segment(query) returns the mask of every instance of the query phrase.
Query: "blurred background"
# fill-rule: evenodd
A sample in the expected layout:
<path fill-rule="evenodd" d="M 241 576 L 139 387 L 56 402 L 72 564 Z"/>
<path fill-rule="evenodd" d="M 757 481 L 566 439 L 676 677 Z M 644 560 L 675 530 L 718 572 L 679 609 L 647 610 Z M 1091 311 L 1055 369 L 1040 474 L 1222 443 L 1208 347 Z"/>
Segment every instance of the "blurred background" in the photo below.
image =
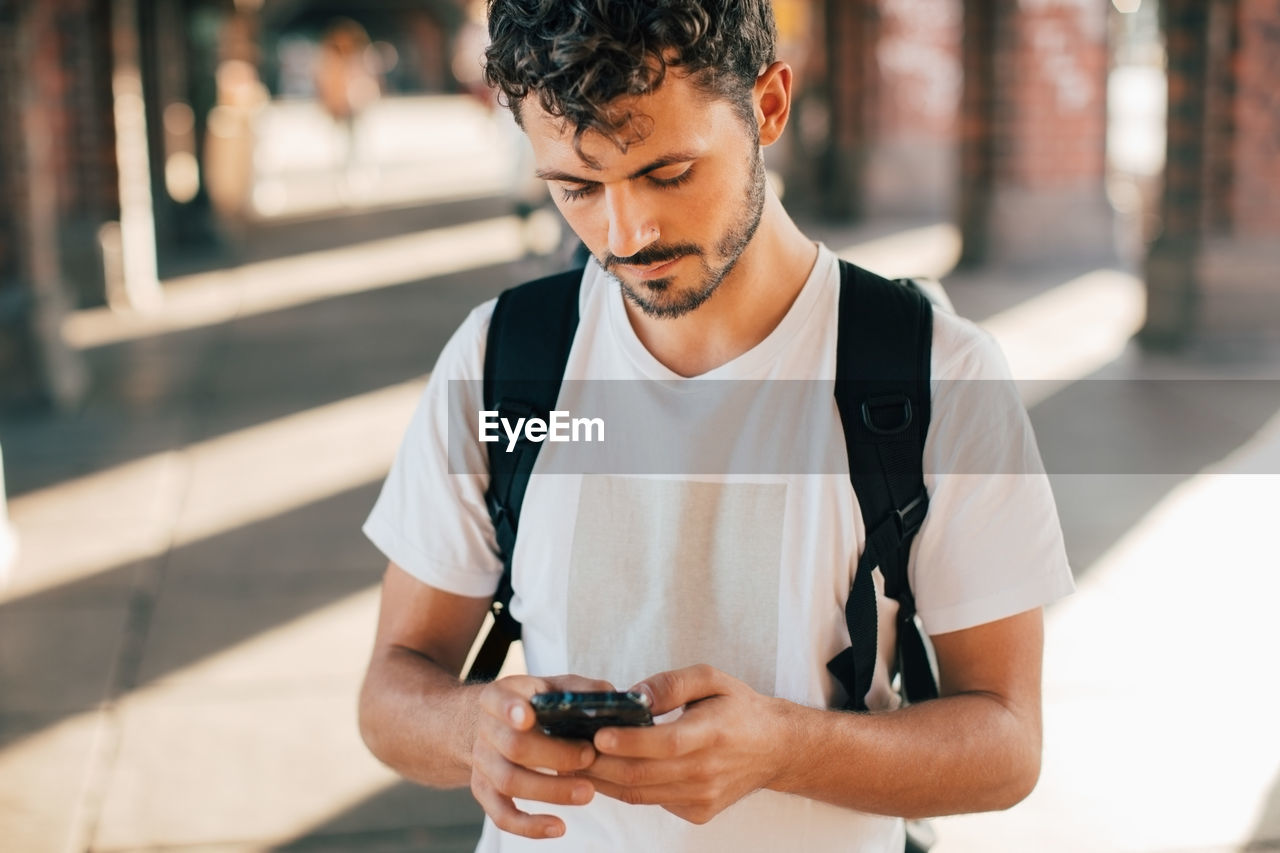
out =
<path fill-rule="evenodd" d="M 446 0 L 0 0 L 0 801 L 0 851 L 253 850 L 471 850 L 481 816 L 466 792 L 430 792 L 401 782 L 366 753 L 355 729 L 355 694 L 371 644 L 382 558 L 358 533 L 437 353 L 468 309 L 512 284 L 567 266 L 576 243 L 535 181 L 521 134 L 481 82 L 485 4 Z M 881 274 L 942 276 L 956 307 L 999 338 L 1023 390 L 1052 479 L 1080 592 L 1049 610 L 1045 679 L 1046 758 L 1040 788 L 1010 813 L 938 820 L 939 851 L 1223 851 L 1280 849 L 1280 632 L 1272 611 L 1280 592 L 1273 519 L 1280 491 L 1280 0 L 775 0 L 783 57 L 797 70 L 791 128 L 766 154 L 774 183 L 809 234 Z"/>

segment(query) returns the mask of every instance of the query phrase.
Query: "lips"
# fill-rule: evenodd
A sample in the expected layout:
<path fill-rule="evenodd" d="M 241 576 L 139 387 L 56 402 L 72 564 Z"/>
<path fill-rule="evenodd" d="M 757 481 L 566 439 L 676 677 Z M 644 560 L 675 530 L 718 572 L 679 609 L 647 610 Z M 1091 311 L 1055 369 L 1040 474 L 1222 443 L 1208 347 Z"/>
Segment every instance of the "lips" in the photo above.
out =
<path fill-rule="evenodd" d="M 631 265 L 626 265 L 627 270 L 641 279 L 651 279 L 660 277 L 666 273 L 677 263 L 681 260 L 683 256 L 655 264 L 643 266 Z"/>

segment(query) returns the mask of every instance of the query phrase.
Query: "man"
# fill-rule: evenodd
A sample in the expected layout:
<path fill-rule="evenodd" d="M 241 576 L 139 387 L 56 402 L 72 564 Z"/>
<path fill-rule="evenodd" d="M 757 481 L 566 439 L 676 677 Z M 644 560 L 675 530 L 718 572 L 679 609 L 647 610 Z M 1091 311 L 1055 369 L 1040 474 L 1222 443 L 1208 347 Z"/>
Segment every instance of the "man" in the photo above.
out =
<path fill-rule="evenodd" d="M 1000 472 L 1031 471 L 1039 461 L 1026 419 L 974 409 L 960 380 L 1008 378 L 995 345 L 972 325 L 938 312 L 933 341 L 934 414 L 924 457 L 932 508 L 913 549 L 912 588 L 939 662 L 942 698 L 877 714 L 830 711 L 838 691 L 823 665 L 849 641 L 842 608 L 865 536 L 848 476 L 533 476 L 526 494 L 515 556 L 513 613 L 522 621 L 529 674 L 465 685 L 458 678 L 501 572 L 484 498 L 483 450 L 472 440 L 460 449 L 479 474 L 450 473 L 449 381 L 480 378 L 492 302 L 475 310 L 443 351 L 366 531 L 388 556 L 376 645 L 359 703 L 362 735 L 374 754 L 408 779 L 434 786 L 469 786 L 488 815 L 481 850 L 513 850 L 556 837 L 569 849 L 719 850 L 728 849 L 902 850 L 904 817 L 1006 808 L 1024 798 L 1038 780 L 1042 606 L 1072 590 L 1055 511 L 1044 477 Z M 578 331 L 564 378 L 645 380 L 642 394 L 675 395 L 703 380 L 831 379 L 839 278 L 836 257 L 801 234 L 765 180 L 760 150 L 781 137 L 791 105 L 792 70 L 774 57 L 774 26 L 768 0 L 675 0 L 644 2 L 491 0 L 487 73 L 530 138 L 538 167 L 563 214 L 595 258 L 583 274 Z M 546 737 L 535 725 L 529 697 L 546 689 L 634 687 L 650 695 L 655 713 L 673 716 L 649 729 L 604 729 L 590 742 Z M 892 708 L 883 676 L 867 697 L 872 708 Z M 736 418 L 742 434 L 769 429 L 769 416 Z M 806 413 L 768 413 L 803 425 Z"/>

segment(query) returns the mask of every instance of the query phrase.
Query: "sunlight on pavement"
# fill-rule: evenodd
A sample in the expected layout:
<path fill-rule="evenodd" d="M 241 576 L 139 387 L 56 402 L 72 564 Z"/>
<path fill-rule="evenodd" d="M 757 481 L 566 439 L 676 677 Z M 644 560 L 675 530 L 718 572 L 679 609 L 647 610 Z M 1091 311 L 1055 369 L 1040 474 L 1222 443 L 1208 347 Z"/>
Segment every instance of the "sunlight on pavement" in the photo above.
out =
<path fill-rule="evenodd" d="M 307 613 L 156 680 L 126 696 L 117 706 L 118 732 L 95 847 L 111 849 L 253 840 L 255 847 L 285 842 L 336 814 L 343 813 L 396 782 L 396 776 L 370 755 L 358 735 L 354 701 L 371 646 L 377 603 L 377 588 L 370 588 Z M 0 776 L 8 756 L 0 753 Z"/>
<path fill-rule="evenodd" d="M 7 586 L 0 589 L 0 603 L 50 590 L 144 559 L 160 556 L 168 550 L 189 466 L 179 450 L 156 454 L 22 495 L 10 501 L 11 519 L 23 542 Z"/>
<path fill-rule="evenodd" d="M 0 601 L 29 595 L 138 561 L 159 556 L 175 548 L 287 512 L 381 478 L 386 473 L 425 379 L 399 384 L 151 456 L 19 496 L 10 502 L 11 518 L 24 540 L 9 588 L 0 595 Z M 85 535 L 67 537 L 68 529 L 80 530 Z"/>
<path fill-rule="evenodd" d="M 940 822 L 938 853 L 961 853 L 999 849 L 1076 853 L 1080 851 L 1224 850 L 1240 848 L 1253 838 L 1280 765 L 1280 729 L 1274 722 L 1280 702 L 1280 681 L 1259 671 L 1259 652 L 1280 647 L 1280 628 L 1274 618 L 1274 603 L 1280 596 L 1280 572 L 1276 571 L 1272 533 L 1280 477 L 1246 474 L 1272 466 L 1280 453 L 1280 414 L 1247 443 L 1217 465 L 1173 490 L 1093 566 L 1082 576 L 1077 593 L 1048 611 L 1045 667 L 1045 753 L 1041 785 L 1026 802 L 1007 813 L 950 818 Z"/>
<path fill-rule="evenodd" d="M 102 712 L 90 711 L 69 716 L 31 736 L 0 750 L 0 802 L 6 807 L 0 810 L 0 835 L 8 851 L 38 850 L 81 851 L 90 849 L 90 840 L 84 830 L 85 818 L 82 809 L 92 777 L 91 766 L 101 760 L 107 737 Z"/>
<path fill-rule="evenodd" d="M 164 304 L 154 313 L 119 313 L 105 307 L 70 313 L 63 323 L 63 337 L 73 349 L 85 349 L 176 331 L 207 326 L 323 300 L 513 261 L 525 253 L 520 219 L 509 216 L 255 263 L 210 272 L 170 279 L 163 283 Z"/>
<path fill-rule="evenodd" d="M 1025 405 L 1031 407 L 1056 393 L 1072 382 L 1088 376 L 1118 358 L 1142 325 L 1145 315 L 1145 292 L 1141 278 L 1113 269 L 1099 269 L 1072 279 L 984 320 L 980 325 L 994 336 L 1006 355 Z M 929 277 L 942 279 L 956 267 L 962 247 L 960 233 L 953 224 L 941 224 L 898 231 L 887 236 L 844 247 L 836 254 L 886 277 Z"/>
<path fill-rule="evenodd" d="M 1071 280 L 985 320 L 980 324 L 997 339 L 1007 358 L 1026 406 L 1031 407 L 1056 393 L 1072 382 L 1088 376 L 1116 359 L 1141 327 L 1145 314 L 1145 296 L 1142 281 L 1135 276 L 1114 270 L 1098 270 Z"/>
<path fill-rule="evenodd" d="M 946 223 L 904 230 L 879 238 L 843 247 L 835 254 L 885 277 L 923 277 L 942 278 L 954 269 L 960 257 L 962 247 L 960 231 L 956 226 Z"/>
<path fill-rule="evenodd" d="M 335 602 L 208 657 L 133 692 L 114 706 L 71 715 L 0 751 L 0 801 L 29 804 L 24 820 L 0 818 L 0 834 L 17 849 L 44 849 L 52 826 L 72 835 L 66 850 L 112 849 L 249 840 L 259 843 L 284 842 L 395 783 L 397 777 L 368 754 L 357 733 L 354 700 L 370 648 L 377 604 L 377 589 L 371 588 Z M 87 803 L 101 801 L 101 815 L 71 812 Z M 22 846 L 27 824 L 32 832 L 31 847 Z M 94 838 L 84 837 L 91 823 L 99 826 Z M 95 778 L 105 790 L 85 791 Z M 68 789 L 81 790 L 81 796 L 68 797 Z"/>

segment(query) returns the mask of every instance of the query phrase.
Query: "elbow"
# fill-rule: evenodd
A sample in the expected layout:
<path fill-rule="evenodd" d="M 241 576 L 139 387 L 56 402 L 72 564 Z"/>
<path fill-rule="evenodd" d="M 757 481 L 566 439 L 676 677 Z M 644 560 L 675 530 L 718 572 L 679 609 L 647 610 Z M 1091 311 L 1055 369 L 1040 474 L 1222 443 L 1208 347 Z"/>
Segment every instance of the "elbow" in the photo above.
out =
<path fill-rule="evenodd" d="M 367 674 L 360 691 L 357 704 L 357 724 L 360 737 L 371 754 L 382 763 L 386 764 L 382 734 L 384 729 L 380 724 L 380 717 L 376 692 L 371 685 L 371 677 Z"/>
<path fill-rule="evenodd" d="M 1007 787 L 1001 804 L 997 806 L 997 810 L 1009 809 L 1025 800 L 1033 791 L 1038 783 L 1040 772 L 1040 764 L 1038 756 L 1030 765 L 1015 776 Z"/>
<path fill-rule="evenodd" d="M 1025 800 L 1033 791 L 1038 783 L 1041 770 L 1041 750 L 1038 740 L 1034 745 L 1018 751 L 1011 761 L 1004 783 L 993 791 L 993 801 L 988 808 L 992 811 L 1000 811 L 1009 809 Z"/>
<path fill-rule="evenodd" d="M 949 805 L 945 813 L 956 814 L 1005 811 L 1021 803 L 1035 790 L 1041 774 L 1041 740 L 1038 726 L 1033 728 L 1006 728 L 997 741 L 990 742 L 981 761 L 968 773 L 968 784 L 963 791 L 957 791 L 958 799 Z"/>
<path fill-rule="evenodd" d="M 986 810 L 999 811 L 1010 809 L 1023 801 L 1036 789 L 1041 773 L 1042 759 L 1043 730 L 1038 704 L 1033 711 L 1019 713 L 1019 709 L 1005 704 L 1004 724 L 1000 739 L 1005 745 L 999 763 L 992 767 L 1000 769 L 992 776 L 996 783 L 990 788 L 991 800 Z"/>

